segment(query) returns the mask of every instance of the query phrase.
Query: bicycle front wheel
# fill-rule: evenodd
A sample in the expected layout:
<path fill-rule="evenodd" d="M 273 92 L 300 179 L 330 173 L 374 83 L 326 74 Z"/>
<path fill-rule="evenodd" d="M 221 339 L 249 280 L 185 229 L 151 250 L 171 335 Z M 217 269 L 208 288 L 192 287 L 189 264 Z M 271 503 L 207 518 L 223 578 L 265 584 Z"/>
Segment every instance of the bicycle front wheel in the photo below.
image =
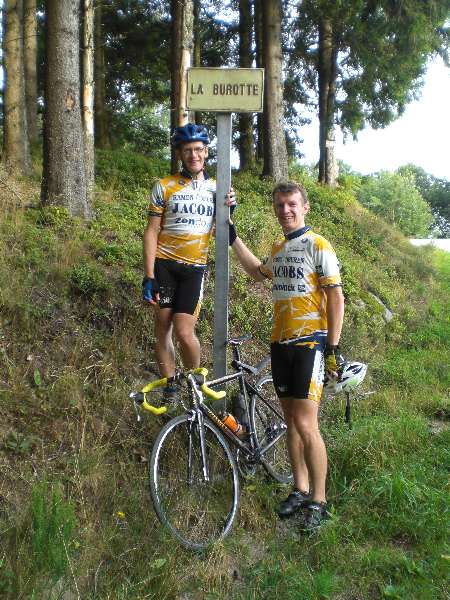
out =
<path fill-rule="evenodd" d="M 284 421 L 282 408 L 273 385 L 272 377 L 268 375 L 258 381 L 256 388 L 261 398 L 255 394 L 252 396 L 250 409 L 253 429 L 259 446 L 262 449 L 274 442 L 262 456 L 261 460 L 266 472 L 279 482 L 287 484 L 293 482 L 293 477 L 286 442 L 286 426 Z"/>
<path fill-rule="evenodd" d="M 199 422 L 184 414 L 169 421 L 161 430 L 155 442 L 150 459 L 150 487 L 153 504 L 160 521 L 185 547 L 196 550 L 202 550 L 229 533 L 237 511 L 239 496 L 239 486 L 237 465 L 222 434 L 208 422 L 204 422 L 205 455 L 202 459 Z M 205 478 L 205 466 L 207 473 Z"/>

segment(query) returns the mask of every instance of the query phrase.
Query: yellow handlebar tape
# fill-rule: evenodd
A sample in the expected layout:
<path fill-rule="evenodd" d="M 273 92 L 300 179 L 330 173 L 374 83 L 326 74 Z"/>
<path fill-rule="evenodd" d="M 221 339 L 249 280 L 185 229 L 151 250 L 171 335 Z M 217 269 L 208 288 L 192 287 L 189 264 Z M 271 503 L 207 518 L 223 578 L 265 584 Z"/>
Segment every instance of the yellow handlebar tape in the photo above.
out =
<path fill-rule="evenodd" d="M 217 392 L 208 387 L 205 382 L 201 386 L 201 390 L 208 396 L 215 400 L 223 399 L 226 395 L 226 391 L 221 391 Z M 208 370 L 203 367 L 195 369 L 191 373 L 203 375 L 205 380 L 208 373 Z"/>
<path fill-rule="evenodd" d="M 156 388 L 166 386 L 167 384 L 167 377 L 153 381 L 148 384 L 141 390 L 144 395 L 144 400 L 141 407 L 155 415 L 159 415 L 164 414 L 167 410 L 167 406 L 158 407 L 154 406 L 147 402 L 147 394 Z M 201 386 L 201 390 L 208 396 L 215 400 L 223 399 L 226 395 L 226 392 L 222 390 L 217 392 L 208 387 L 205 382 Z M 205 381 L 208 372 L 207 368 L 201 367 L 191 371 L 193 374 L 202 375 Z"/>
<path fill-rule="evenodd" d="M 141 391 L 145 394 L 149 392 L 158 387 L 162 387 L 167 385 L 167 377 L 151 382 L 144 387 Z"/>
<path fill-rule="evenodd" d="M 212 399 L 217 400 L 224 398 L 226 396 L 226 392 L 222 390 L 217 392 L 209 388 L 208 388 L 206 384 L 201 385 L 201 389 L 204 393 L 212 398 Z"/>
<path fill-rule="evenodd" d="M 142 393 L 144 393 L 144 400 L 142 404 L 142 408 L 150 412 L 155 415 L 159 415 L 164 414 L 167 410 L 166 406 L 158 407 L 154 406 L 147 402 L 147 394 L 151 392 L 154 388 L 163 387 L 167 385 L 167 377 L 161 379 L 153 381 L 148 384 L 142 389 Z"/>
<path fill-rule="evenodd" d="M 154 414 L 155 415 L 159 415 L 163 414 L 167 411 L 167 407 L 165 406 L 159 407 L 159 408 L 149 404 L 145 399 L 142 404 L 142 407 L 146 410 Z"/>

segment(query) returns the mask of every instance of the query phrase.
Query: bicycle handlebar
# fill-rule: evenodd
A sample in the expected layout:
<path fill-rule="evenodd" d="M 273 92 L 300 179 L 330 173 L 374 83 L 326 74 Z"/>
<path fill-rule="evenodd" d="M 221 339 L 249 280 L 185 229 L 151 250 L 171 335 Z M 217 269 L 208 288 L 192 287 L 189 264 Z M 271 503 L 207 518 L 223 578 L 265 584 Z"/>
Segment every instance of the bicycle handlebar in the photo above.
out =
<path fill-rule="evenodd" d="M 147 395 L 151 393 L 154 389 L 167 386 L 168 381 L 167 377 L 148 383 L 140 392 L 132 392 L 129 396 L 135 403 L 140 405 L 145 410 L 155 415 L 160 415 L 167 412 L 167 406 L 156 407 L 148 402 Z M 208 373 L 207 369 L 201 366 L 200 368 L 194 369 L 184 375 L 182 374 L 178 376 L 179 379 L 193 377 L 199 386 L 202 392 L 214 400 L 218 400 L 223 398 L 227 395 L 225 391 L 216 391 L 209 388 L 205 380 Z"/>
<path fill-rule="evenodd" d="M 167 384 L 167 377 L 151 382 L 142 389 L 142 393 L 144 397 L 142 404 L 141 403 L 142 408 L 153 414 L 158 415 L 164 414 L 167 410 L 166 406 L 157 407 L 147 402 L 147 396 L 150 392 L 156 388 L 161 387 L 165 387 Z"/>
<path fill-rule="evenodd" d="M 216 391 L 208 387 L 207 382 L 205 381 L 208 374 L 208 369 L 203 367 L 195 369 L 190 372 L 195 378 L 196 375 L 204 378 L 200 385 L 200 389 L 208 396 L 215 400 L 220 400 L 226 396 L 226 392 L 222 390 L 223 391 Z"/>

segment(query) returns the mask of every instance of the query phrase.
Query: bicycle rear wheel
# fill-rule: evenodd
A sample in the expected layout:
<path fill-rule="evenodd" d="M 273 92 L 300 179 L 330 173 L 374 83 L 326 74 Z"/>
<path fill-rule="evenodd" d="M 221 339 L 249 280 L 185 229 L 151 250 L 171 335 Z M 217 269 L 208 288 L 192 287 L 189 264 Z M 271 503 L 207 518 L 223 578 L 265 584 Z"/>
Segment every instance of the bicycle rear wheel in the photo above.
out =
<path fill-rule="evenodd" d="M 222 434 L 209 423 L 204 421 L 205 447 L 206 460 L 209 478 L 205 480 L 201 453 L 200 434 L 200 427 L 197 421 L 193 421 L 189 415 L 185 414 L 170 420 L 161 430 L 152 449 L 150 461 L 150 487 L 153 504 L 160 521 L 185 547 L 196 550 L 202 550 L 214 542 L 226 536 L 230 530 L 237 511 L 239 496 L 239 486 L 237 465 Z"/>
<path fill-rule="evenodd" d="M 257 382 L 256 388 L 262 398 L 254 394 L 251 399 L 251 405 L 250 409 L 252 424 L 259 446 L 262 448 L 278 437 L 277 441 L 262 455 L 261 460 L 266 472 L 279 482 L 287 484 L 293 482 L 293 477 L 286 442 L 286 426 L 284 421 L 282 408 L 274 388 L 271 375 L 267 375 Z"/>

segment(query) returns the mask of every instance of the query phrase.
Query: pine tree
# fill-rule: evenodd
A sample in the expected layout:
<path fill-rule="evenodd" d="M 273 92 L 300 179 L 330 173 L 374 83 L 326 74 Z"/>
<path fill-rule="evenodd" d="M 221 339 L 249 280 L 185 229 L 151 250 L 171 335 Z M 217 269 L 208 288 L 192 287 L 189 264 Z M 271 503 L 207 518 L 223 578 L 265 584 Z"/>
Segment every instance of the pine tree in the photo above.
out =
<path fill-rule="evenodd" d="M 79 14 L 79 3 L 74 0 L 46 0 L 45 108 L 44 119 L 44 151 L 43 178 L 41 192 L 41 199 L 44 204 L 55 204 L 65 206 L 71 215 L 76 215 L 90 219 L 91 211 L 87 196 L 82 120 L 80 107 Z"/>
<path fill-rule="evenodd" d="M 3 151 L 3 161 L 7 169 L 12 172 L 23 175 L 28 175 L 31 171 L 31 160 L 28 137 L 24 69 L 23 6 L 23 0 L 6 0 L 4 5 L 5 17 L 5 29 L 3 46 L 4 54 L 5 81 L 4 102 L 4 128 Z"/>
<path fill-rule="evenodd" d="M 272 177 L 277 181 L 288 178 L 288 165 L 283 113 L 282 51 L 281 46 L 281 9 L 279 0 L 265 0 L 262 4 L 263 44 L 263 52 L 265 72 L 264 101 L 264 110 L 263 114 L 264 126 L 264 160 L 263 175 Z"/>

